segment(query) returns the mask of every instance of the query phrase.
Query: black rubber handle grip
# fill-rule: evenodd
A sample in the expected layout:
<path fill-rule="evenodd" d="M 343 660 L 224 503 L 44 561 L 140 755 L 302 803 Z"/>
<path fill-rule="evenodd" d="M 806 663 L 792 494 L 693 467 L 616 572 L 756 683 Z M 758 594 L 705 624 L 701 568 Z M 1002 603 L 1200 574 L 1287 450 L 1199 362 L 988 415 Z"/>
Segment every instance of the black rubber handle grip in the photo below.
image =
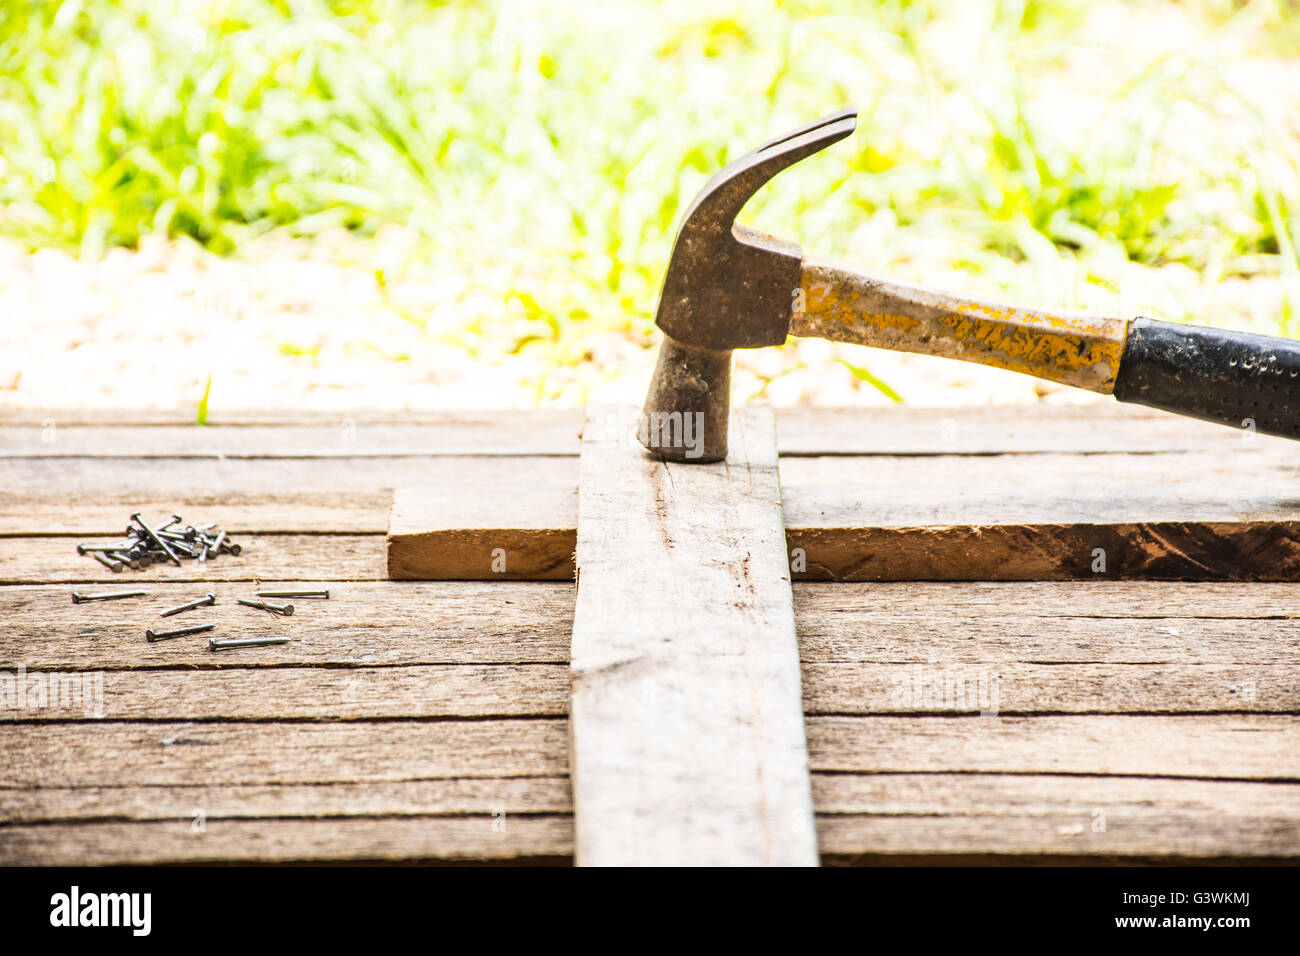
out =
<path fill-rule="evenodd" d="M 1117 399 L 1226 425 L 1300 440 L 1300 341 L 1290 339 L 1168 323 L 1139 317 L 1130 321 L 1113 394 Z"/>

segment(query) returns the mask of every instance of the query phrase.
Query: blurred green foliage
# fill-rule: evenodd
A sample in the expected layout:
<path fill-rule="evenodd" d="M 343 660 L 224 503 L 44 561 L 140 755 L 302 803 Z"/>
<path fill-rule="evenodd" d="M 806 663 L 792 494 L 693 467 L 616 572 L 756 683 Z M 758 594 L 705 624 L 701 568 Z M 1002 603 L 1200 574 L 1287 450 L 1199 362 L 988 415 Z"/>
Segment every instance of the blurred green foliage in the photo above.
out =
<path fill-rule="evenodd" d="M 758 196 L 746 218 L 820 253 L 889 256 L 854 247 L 854 229 L 882 213 L 904 228 L 961 234 L 968 250 L 956 266 L 977 267 L 979 254 L 1032 258 L 1045 240 L 1064 251 L 1110 247 L 1142 263 L 1180 262 L 1225 274 L 1259 269 L 1258 256 L 1281 256 L 1280 269 L 1294 277 L 1300 198 L 1296 148 L 1223 78 L 1230 57 L 1213 49 L 1132 69 L 1116 61 L 1102 114 L 1071 116 L 1075 68 L 1091 6 L 1086 0 L 803 0 L 791 3 L 437 3 L 409 0 L 6 0 L 0 6 L 0 231 L 31 243 L 71 246 L 92 257 L 151 233 L 184 234 L 223 254 L 278 226 L 307 235 L 338 226 L 365 232 L 398 222 L 423 237 L 418 255 L 447 265 L 500 263 L 506 293 L 535 328 L 516 347 L 558 342 L 574 322 L 644 332 L 677 214 L 706 177 L 729 158 L 772 133 L 850 103 L 862 109 L 858 134 L 828 157 L 803 164 Z M 1228 36 L 1245 22 L 1265 45 L 1251 56 L 1300 54 L 1300 13 L 1293 2 L 1183 4 Z M 1227 118 L 1232 135 L 1183 135 L 1183 129 L 1219 129 Z M 557 360 L 581 358 L 581 342 Z"/>

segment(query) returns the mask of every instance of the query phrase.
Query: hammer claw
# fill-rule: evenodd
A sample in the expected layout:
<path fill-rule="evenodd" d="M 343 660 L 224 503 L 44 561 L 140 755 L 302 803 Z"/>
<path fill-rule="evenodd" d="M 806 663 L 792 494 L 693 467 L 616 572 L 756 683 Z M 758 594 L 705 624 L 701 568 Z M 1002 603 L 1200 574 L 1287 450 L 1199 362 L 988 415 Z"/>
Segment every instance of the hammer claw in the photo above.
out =
<path fill-rule="evenodd" d="M 755 154 L 765 152 L 790 141 L 821 130 L 823 135 L 818 138 L 818 151 L 853 133 L 856 124 L 857 110 L 850 108 L 830 114 L 796 129 L 787 132 L 755 148 L 751 152 Z"/>

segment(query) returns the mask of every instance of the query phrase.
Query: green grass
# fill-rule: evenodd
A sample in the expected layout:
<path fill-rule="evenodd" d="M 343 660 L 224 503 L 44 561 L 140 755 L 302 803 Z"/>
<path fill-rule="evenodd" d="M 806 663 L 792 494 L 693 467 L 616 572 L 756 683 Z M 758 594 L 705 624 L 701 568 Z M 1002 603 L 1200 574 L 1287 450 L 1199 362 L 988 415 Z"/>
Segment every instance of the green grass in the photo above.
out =
<path fill-rule="evenodd" d="M 593 333 L 649 335 L 653 302 L 678 212 L 717 165 L 781 129 L 850 103 L 862 109 L 858 135 L 761 192 L 745 218 L 817 251 L 888 268 L 894 253 L 862 246 L 857 230 L 884 215 L 899 236 L 942 237 L 951 265 L 978 273 L 1004 260 L 1071 266 L 1074 283 L 1114 283 L 1104 263 L 1116 257 L 1152 265 L 1178 262 L 1219 277 L 1271 273 L 1287 277 L 1289 297 L 1278 327 L 1295 335 L 1300 323 L 1300 152 L 1293 131 L 1277 130 L 1227 75 L 1245 57 L 1300 57 L 1300 8 L 1283 0 L 1241 6 L 1222 0 L 1182 4 L 1207 38 L 1244 38 L 1227 53 L 1213 41 L 1145 64 L 1116 53 L 1098 78 L 1072 79 L 1072 59 L 1089 50 L 1087 1 L 800 2 L 759 7 L 734 3 L 432 3 L 415 0 L 64 0 L 8 0 L 0 6 L 0 231 L 35 246 L 58 245 L 92 258 L 155 233 L 189 236 L 217 253 L 234 253 L 277 226 L 305 236 L 341 226 L 364 233 L 398 222 L 422 237 L 412 256 L 483 280 L 485 266 L 525 328 L 504 350 L 542 350 L 549 362 L 578 363 Z M 1101 108 L 1085 122 L 1073 122 L 1056 93 L 1083 90 Z M 502 332 L 467 315 L 455 340 L 472 348 Z"/>

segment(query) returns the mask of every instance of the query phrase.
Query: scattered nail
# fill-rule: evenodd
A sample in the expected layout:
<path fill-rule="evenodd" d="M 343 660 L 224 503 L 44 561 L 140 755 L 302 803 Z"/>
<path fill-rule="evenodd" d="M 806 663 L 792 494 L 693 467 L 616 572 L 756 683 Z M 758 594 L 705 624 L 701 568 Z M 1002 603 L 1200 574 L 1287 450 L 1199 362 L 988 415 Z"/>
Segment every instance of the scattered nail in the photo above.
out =
<path fill-rule="evenodd" d="M 215 595 L 210 592 L 203 597 L 175 607 L 170 608 L 161 612 L 160 616 L 165 617 L 174 615 L 185 611 L 215 604 Z"/>
<path fill-rule="evenodd" d="M 166 631 L 155 631 L 151 629 L 146 629 L 146 638 L 151 643 L 157 641 L 215 630 L 216 624 L 202 624 Z"/>
<path fill-rule="evenodd" d="M 285 616 L 292 615 L 294 611 L 293 604 L 288 604 L 279 605 L 273 604 L 269 604 L 264 601 L 257 601 L 246 599 L 237 599 L 237 603 L 241 605 L 262 609 Z"/>
<path fill-rule="evenodd" d="M 164 551 L 175 566 L 180 567 L 181 565 L 180 561 L 166 540 L 162 537 L 153 529 L 145 523 L 138 512 L 131 516 L 132 521 L 136 523 L 154 542 L 154 543 Z"/>
<path fill-rule="evenodd" d="M 324 589 L 319 590 L 291 590 L 269 591 L 257 591 L 256 596 L 264 598 L 306 598 L 329 599 L 329 591 Z"/>
<path fill-rule="evenodd" d="M 97 551 L 92 553 L 92 557 L 111 571 L 117 573 L 123 571 L 123 565 L 121 561 L 106 556 Z"/>
<path fill-rule="evenodd" d="M 219 640 L 214 638 L 209 640 L 209 648 L 213 651 L 238 648 L 288 644 L 290 637 L 271 637 L 232 639 Z"/>
<path fill-rule="evenodd" d="M 86 602 L 112 600 L 147 596 L 148 592 L 141 590 L 109 592 L 95 594 L 81 594 L 77 592 L 72 592 L 72 600 L 74 604 Z"/>

